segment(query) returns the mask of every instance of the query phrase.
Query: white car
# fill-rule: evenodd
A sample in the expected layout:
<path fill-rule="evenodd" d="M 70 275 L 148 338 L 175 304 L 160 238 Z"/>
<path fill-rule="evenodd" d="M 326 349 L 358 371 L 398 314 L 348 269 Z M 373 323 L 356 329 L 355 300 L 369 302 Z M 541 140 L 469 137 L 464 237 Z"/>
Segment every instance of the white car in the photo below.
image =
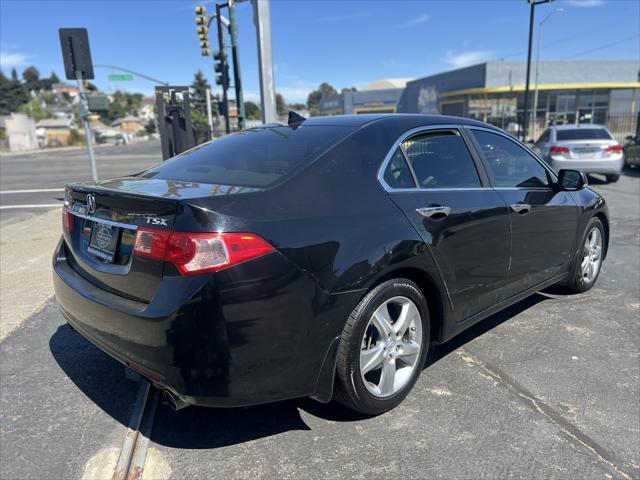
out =
<path fill-rule="evenodd" d="M 585 173 L 604 174 L 608 182 L 615 182 L 619 179 L 621 171 L 624 165 L 624 152 L 622 146 L 604 126 L 592 124 L 581 124 L 577 125 L 564 125 L 552 126 L 545 130 L 532 148 L 557 172 L 562 169 L 570 169 L 579 170 Z"/>

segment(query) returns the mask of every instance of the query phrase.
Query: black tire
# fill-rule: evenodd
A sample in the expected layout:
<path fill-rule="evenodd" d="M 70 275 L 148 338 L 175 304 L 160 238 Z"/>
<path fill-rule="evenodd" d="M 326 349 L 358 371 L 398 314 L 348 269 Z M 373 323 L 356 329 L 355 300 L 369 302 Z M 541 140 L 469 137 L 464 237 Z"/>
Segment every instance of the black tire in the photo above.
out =
<path fill-rule="evenodd" d="M 605 231 L 602 223 L 599 218 L 593 217 L 588 223 L 579 245 L 579 250 L 569 278 L 564 286 L 572 292 L 577 293 L 585 292 L 591 289 L 596 283 L 600 273 L 605 251 L 606 240 Z M 595 227 L 599 230 L 602 240 L 602 248 L 600 265 L 596 274 L 592 280 L 588 281 L 583 277 L 581 270 L 581 265 L 585 255 L 584 248 L 585 243 L 588 236 Z"/>
<path fill-rule="evenodd" d="M 618 174 L 607 174 L 606 177 L 607 182 L 610 183 L 614 183 L 618 181 L 620 177 L 620 175 Z"/>
<path fill-rule="evenodd" d="M 336 374 L 336 384 L 334 392 L 334 398 L 341 403 L 354 410 L 367 415 L 377 415 L 390 410 L 400 404 L 412 389 L 423 368 L 429 347 L 430 335 L 430 324 L 429 313 L 426 300 L 419 288 L 410 280 L 399 278 L 386 281 L 373 288 L 358 304 L 350 315 L 344 328 L 337 353 Z M 414 303 L 417 308 L 421 318 L 422 332 L 422 340 L 421 347 L 416 364 L 409 380 L 401 389 L 392 395 L 382 398 L 373 395 L 366 387 L 360 373 L 360 355 L 363 339 L 371 318 L 376 309 L 386 301 L 397 296 L 406 297 Z"/>

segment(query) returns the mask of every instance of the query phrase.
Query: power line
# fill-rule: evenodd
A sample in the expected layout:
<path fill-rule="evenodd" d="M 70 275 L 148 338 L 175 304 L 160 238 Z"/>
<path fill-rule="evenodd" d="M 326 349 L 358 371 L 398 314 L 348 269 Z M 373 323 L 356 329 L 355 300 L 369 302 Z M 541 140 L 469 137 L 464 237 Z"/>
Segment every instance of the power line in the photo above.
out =
<path fill-rule="evenodd" d="M 563 43 L 569 40 L 573 40 L 587 36 L 592 36 L 598 33 L 615 28 L 618 29 L 623 25 L 636 20 L 630 19 L 614 25 L 610 25 L 600 28 L 593 28 L 579 32 L 579 33 L 561 38 L 553 41 L 542 44 L 541 51 Z M 513 58 L 525 54 L 525 50 L 516 52 L 501 56 L 498 58 L 504 59 Z"/>
<path fill-rule="evenodd" d="M 640 37 L 640 34 L 637 34 L 630 37 L 625 38 L 602 46 L 591 49 L 563 58 L 563 59 L 570 59 L 585 55 L 590 53 L 608 48 L 634 39 Z"/>

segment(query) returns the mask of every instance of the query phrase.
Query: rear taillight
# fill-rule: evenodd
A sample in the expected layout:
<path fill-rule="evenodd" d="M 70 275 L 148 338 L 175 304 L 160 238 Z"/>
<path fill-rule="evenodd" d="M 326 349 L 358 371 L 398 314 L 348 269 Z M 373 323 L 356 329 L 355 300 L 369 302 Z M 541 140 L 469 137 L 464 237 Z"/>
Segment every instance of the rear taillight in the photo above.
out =
<path fill-rule="evenodd" d="M 69 233 L 71 233 L 74 231 L 74 227 L 75 223 L 73 214 L 69 212 L 67 208 L 63 206 L 62 211 L 62 216 L 63 230 Z"/>
<path fill-rule="evenodd" d="M 569 148 L 567 147 L 554 145 L 550 147 L 550 154 L 559 155 L 569 154 L 570 152 Z"/>
<path fill-rule="evenodd" d="M 622 145 L 618 144 L 614 145 L 612 145 L 607 147 L 606 150 L 606 152 L 611 153 L 620 153 L 624 150 L 623 149 Z"/>
<path fill-rule="evenodd" d="M 191 275 L 220 270 L 263 255 L 275 251 L 274 247 L 257 235 L 246 233 L 194 233 L 178 232 L 142 227 L 138 231 L 134 247 L 134 253 L 139 256 L 170 262 L 174 264 L 183 275 Z"/>

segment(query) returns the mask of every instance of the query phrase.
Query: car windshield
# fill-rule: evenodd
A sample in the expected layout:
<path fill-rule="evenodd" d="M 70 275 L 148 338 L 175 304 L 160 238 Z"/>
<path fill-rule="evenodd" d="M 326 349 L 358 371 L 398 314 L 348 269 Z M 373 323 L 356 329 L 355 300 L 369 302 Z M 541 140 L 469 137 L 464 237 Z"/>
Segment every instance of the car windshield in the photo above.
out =
<path fill-rule="evenodd" d="M 557 140 L 560 141 L 583 140 L 612 140 L 610 135 L 604 128 L 577 128 L 575 129 L 561 129 L 557 130 Z"/>
<path fill-rule="evenodd" d="M 307 165 L 354 130 L 356 127 L 338 126 L 300 126 L 296 128 L 280 126 L 241 131 L 199 146 L 153 167 L 141 173 L 140 177 L 190 182 L 254 187 L 261 188 L 270 186 L 294 171 Z"/>

